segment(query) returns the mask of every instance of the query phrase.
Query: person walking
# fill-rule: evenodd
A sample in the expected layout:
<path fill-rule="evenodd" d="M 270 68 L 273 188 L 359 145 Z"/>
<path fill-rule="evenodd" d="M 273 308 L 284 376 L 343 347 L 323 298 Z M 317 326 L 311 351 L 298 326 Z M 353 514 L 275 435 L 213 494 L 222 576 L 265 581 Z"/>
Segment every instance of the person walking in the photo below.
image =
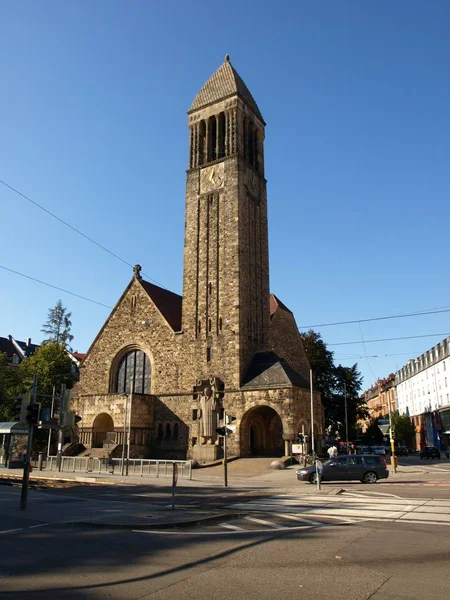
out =
<path fill-rule="evenodd" d="M 333 444 L 328 450 L 328 454 L 330 459 L 331 459 L 337 456 L 338 453 L 337 450 L 336 446 Z"/>

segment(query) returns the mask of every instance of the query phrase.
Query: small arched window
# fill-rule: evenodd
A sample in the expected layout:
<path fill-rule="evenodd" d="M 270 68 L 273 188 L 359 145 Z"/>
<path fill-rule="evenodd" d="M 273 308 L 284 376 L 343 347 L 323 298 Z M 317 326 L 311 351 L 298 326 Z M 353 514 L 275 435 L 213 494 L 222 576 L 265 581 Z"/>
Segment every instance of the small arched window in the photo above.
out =
<path fill-rule="evenodd" d="M 125 355 L 121 360 L 118 367 L 115 392 L 120 393 L 127 393 L 150 394 L 151 380 L 151 365 L 148 357 L 142 350 L 133 350 Z"/>
<path fill-rule="evenodd" d="M 171 426 L 168 422 L 166 425 L 166 436 L 165 434 L 166 439 L 171 439 Z"/>
<path fill-rule="evenodd" d="M 157 439 L 162 439 L 163 437 L 163 427 L 161 423 L 160 424 L 159 422 L 158 427 Z"/>
<path fill-rule="evenodd" d="M 175 423 L 173 429 L 173 439 L 176 440 L 178 439 L 179 433 L 179 427 L 178 423 Z"/>

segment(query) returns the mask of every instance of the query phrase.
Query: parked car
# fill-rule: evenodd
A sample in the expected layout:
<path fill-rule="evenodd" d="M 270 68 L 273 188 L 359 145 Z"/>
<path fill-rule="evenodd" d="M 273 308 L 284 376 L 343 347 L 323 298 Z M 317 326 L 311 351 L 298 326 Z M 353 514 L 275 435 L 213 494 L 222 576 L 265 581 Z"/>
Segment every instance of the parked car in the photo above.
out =
<path fill-rule="evenodd" d="M 339 456 L 323 463 L 323 468 L 322 481 L 360 480 L 365 483 L 376 483 L 377 479 L 388 478 L 389 474 L 384 456 L 372 455 L 357 455 Z M 308 481 L 313 484 L 317 483 L 317 475 L 315 466 L 298 469 L 296 474 L 299 481 Z"/>
<path fill-rule="evenodd" d="M 372 447 L 368 446 L 357 446 L 356 448 L 357 454 L 372 454 L 374 453 Z"/>
<path fill-rule="evenodd" d="M 433 458 L 440 459 L 440 452 L 436 447 L 432 446 L 425 446 L 420 453 L 420 457 L 421 459 L 425 458 L 430 459 L 428 458 Z"/>
<path fill-rule="evenodd" d="M 399 446 L 395 448 L 395 454 L 398 456 L 408 456 L 409 454 L 409 452 L 407 448 L 403 446 Z"/>
<path fill-rule="evenodd" d="M 386 452 L 384 446 L 372 446 L 371 448 L 374 454 L 384 456 Z"/>

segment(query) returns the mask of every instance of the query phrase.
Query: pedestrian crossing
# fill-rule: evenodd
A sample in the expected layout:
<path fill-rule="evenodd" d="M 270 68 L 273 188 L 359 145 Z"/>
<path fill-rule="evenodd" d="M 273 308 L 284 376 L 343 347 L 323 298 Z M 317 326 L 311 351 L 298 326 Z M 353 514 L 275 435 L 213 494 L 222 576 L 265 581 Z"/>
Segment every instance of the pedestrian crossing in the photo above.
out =
<path fill-rule="evenodd" d="M 213 527 L 218 531 L 238 532 L 283 530 L 295 528 L 300 529 L 304 528 L 356 524 L 372 521 L 395 523 L 439 524 L 445 526 L 450 525 L 450 500 L 406 499 L 395 497 L 362 497 L 344 494 L 337 496 L 316 496 L 300 497 L 284 495 L 228 505 L 226 510 L 244 513 L 246 515 L 229 522 L 225 521 Z"/>

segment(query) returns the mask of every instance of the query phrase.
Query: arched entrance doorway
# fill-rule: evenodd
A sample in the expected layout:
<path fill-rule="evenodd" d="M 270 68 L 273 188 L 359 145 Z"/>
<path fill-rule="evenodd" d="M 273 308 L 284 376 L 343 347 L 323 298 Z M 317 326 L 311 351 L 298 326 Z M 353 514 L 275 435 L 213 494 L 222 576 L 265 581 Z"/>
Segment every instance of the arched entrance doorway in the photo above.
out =
<path fill-rule="evenodd" d="M 114 423 L 112 418 L 109 414 L 105 413 L 100 413 L 94 420 L 92 428 L 92 447 L 102 447 L 108 433 L 114 432 Z"/>
<path fill-rule="evenodd" d="M 284 455 L 283 428 L 281 420 L 277 412 L 273 409 L 267 406 L 259 406 L 251 409 L 245 413 L 242 419 L 240 427 L 241 445 L 241 456 L 280 456 Z"/>

